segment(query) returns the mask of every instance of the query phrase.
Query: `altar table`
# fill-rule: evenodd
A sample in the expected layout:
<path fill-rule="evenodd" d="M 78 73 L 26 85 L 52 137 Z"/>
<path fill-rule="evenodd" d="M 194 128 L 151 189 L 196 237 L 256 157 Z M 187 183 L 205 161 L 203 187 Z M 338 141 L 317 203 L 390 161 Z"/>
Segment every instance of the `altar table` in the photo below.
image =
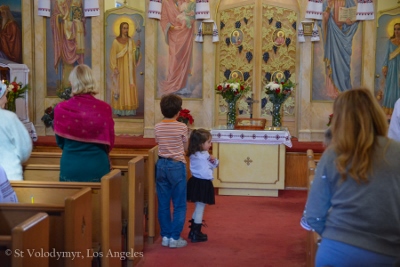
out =
<path fill-rule="evenodd" d="M 219 166 L 214 172 L 214 178 L 213 183 L 215 187 L 219 189 L 219 195 L 237 195 L 260 196 L 278 196 L 278 189 L 284 189 L 285 181 L 285 154 L 286 150 L 285 146 L 292 147 L 290 132 L 285 128 L 280 127 L 276 128 L 268 127 L 267 130 L 229 130 L 222 126 L 211 129 L 213 148 L 213 155 L 219 159 Z"/>

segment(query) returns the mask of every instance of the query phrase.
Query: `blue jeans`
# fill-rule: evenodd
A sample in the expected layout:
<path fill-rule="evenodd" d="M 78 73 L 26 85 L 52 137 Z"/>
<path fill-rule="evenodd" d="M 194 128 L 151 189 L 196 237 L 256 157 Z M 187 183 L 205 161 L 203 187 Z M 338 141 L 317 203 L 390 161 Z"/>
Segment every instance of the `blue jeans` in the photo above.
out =
<path fill-rule="evenodd" d="M 342 242 L 336 241 L 331 239 L 323 238 L 318 248 L 316 257 L 315 262 L 315 267 L 381 267 L 386 266 L 391 267 L 395 266 L 396 258 L 389 256 L 377 253 L 357 247 Z"/>
<path fill-rule="evenodd" d="M 186 205 L 186 193 L 187 189 L 186 172 L 186 166 L 183 162 L 179 162 L 168 159 L 161 158 L 157 161 L 156 168 L 156 187 L 158 199 L 158 215 L 161 231 L 161 236 L 170 238 L 179 239 L 181 233 L 185 222 L 187 206 Z M 173 206 L 173 214 L 171 217 L 171 199 Z"/>

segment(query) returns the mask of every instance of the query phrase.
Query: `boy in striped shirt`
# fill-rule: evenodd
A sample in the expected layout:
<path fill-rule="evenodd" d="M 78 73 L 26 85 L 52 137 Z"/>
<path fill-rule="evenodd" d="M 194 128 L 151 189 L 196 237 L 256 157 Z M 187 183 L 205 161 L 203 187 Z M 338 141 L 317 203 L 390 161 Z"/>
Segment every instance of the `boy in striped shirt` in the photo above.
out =
<path fill-rule="evenodd" d="M 158 217 L 161 229 L 162 245 L 172 248 L 178 248 L 186 246 L 187 242 L 180 236 L 185 222 L 186 214 L 186 169 L 185 150 L 187 150 L 188 140 L 188 128 L 185 124 L 176 120 L 182 107 L 182 99 L 178 96 L 173 94 L 169 94 L 163 96 L 160 102 L 161 111 L 164 116 L 163 120 L 155 125 L 155 137 L 159 150 L 158 154 L 159 158 L 156 164 L 156 187 L 158 199 Z M 173 204 L 173 214 L 171 217 L 170 205 L 171 199 Z"/>

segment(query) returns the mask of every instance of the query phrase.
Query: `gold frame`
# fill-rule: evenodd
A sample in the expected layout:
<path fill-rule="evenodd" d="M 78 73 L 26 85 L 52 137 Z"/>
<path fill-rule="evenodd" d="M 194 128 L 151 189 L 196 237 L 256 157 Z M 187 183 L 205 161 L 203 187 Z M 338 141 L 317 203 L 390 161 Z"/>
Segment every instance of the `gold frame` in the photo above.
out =
<path fill-rule="evenodd" d="M 303 26 L 303 30 L 304 36 L 312 36 L 312 34 L 314 26 L 314 22 L 312 21 L 305 21 L 301 22 Z"/>
<path fill-rule="evenodd" d="M 213 32 L 214 22 L 202 22 L 202 34 L 205 35 L 213 35 Z"/>

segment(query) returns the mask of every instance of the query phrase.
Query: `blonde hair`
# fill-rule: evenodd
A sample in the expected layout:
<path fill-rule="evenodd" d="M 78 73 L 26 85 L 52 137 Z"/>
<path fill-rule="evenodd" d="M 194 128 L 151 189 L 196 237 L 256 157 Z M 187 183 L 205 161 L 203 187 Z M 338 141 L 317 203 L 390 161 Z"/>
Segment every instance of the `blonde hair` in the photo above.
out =
<path fill-rule="evenodd" d="M 387 136 L 388 124 L 385 114 L 377 101 L 369 90 L 365 88 L 357 88 L 341 93 L 334 102 L 333 109 L 333 115 L 331 127 L 332 131 L 332 145 L 337 155 L 336 166 L 344 181 L 348 173 L 358 182 L 368 182 L 367 174 L 372 170 L 372 159 L 375 147 L 377 143 L 377 136 Z"/>
<path fill-rule="evenodd" d="M 71 84 L 72 90 L 72 95 L 75 95 L 89 93 L 93 95 L 97 94 L 98 93 L 95 88 L 97 86 L 93 77 L 92 71 L 89 66 L 88 66 L 84 64 L 80 64 L 75 67 L 71 72 L 69 76 L 69 80 Z"/>

